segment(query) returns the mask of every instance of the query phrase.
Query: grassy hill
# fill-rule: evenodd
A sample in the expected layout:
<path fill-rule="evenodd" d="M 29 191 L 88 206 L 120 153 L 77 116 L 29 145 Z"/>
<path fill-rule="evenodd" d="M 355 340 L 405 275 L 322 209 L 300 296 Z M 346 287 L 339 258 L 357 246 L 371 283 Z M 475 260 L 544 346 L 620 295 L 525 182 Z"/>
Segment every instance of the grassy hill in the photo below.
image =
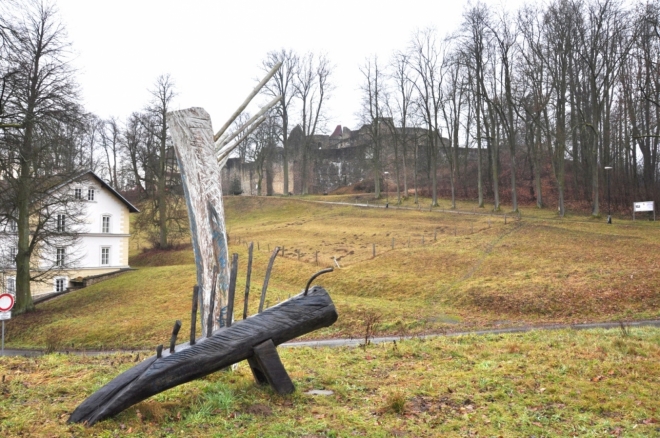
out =
<path fill-rule="evenodd" d="M 279 348 L 281 357 L 298 390 L 284 398 L 255 385 L 245 362 L 233 372 L 220 372 L 161 393 L 92 428 L 66 424 L 67 417 L 81 401 L 118 374 L 145 358 L 142 352 L 77 356 L 54 354 L 33 358 L 7 357 L 0 360 L 0 436 L 283 436 L 315 438 L 353 436 L 389 437 L 484 436 L 654 436 L 660 433 L 657 405 L 660 385 L 660 331 L 656 328 L 625 328 L 619 330 L 549 331 L 516 334 L 415 339 L 355 348 Z M 613 227 L 581 216 L 558 220 L 548 211 L 524 210 L 520 222 L 496 216 L 335 206 L 278 198 L 227 198 L 226 205 L 232 251 L 240 254 L 239 296 L 244 290 L 247 241 L 256 245 L 250 308 L 254 312 L 270 251 L 278 244 L 286 250 L 276 261 L 267 299 L 271 305 L 302 289 L 311 274 L 337 260 L 342 268 L 317 280 L 329 290 L 341 316 L 335 325 L 312 336 L 363 336 L 368 322 L 376 321 L 377 334 L 405 334 L 501 325 L 592 320 L 627 320 L 659 317 L 658 226 L 653 223 L 616 221 Z M 186 334 L 195 272 L 190 246 L 173 251 L 144 251 L 138 235 L 132 243 L 131 263 L 138 270 L 37 306 L 37 312 L 13 318 L 7 325 L 8 346 L 57 349 L 98 348 L 152 348 L 167 341 L 175 318 L 183 320 Z M 313 388 L 333 391 L 328 397 L 305 394 Z"/>
<path fill-rule="evenodd" d="M 242 308 L 248 242 L 255 242 L 255 257 L 252 279 L 250 313 L 255 312 L 268 258 L 275 245 L 284 247 L 284 256 L 276 259 L 266 302 L 272 305 L 300 291 L 313 273 L 324 267 L 339 264 L 341 268 L 316 280 L 329 290 L 341 317 L 333 327 L 314 333 L 314 337 L 364 336 L 367 321 L 377 321 L 377 334 L 410 334 L 502 325 L 660 318 L 660 273 L 658 224 L 617 220 L 613 225 L 579 216 L 558 220 L 549 210 L 523 210 L 521 221 L 500 215 L 478 215 L 424 210 L 376 209 L 314 203 L 296 199 L 228 197 L 226 207 L 231 252 L 239 253 L 238 308 Z M 131 264 L 136 271 L 39 305 L 34 313 L 15 317 L 7 327 L 7 345 L 11 347 L 66 348 L 150 348 L 167 341 L 174 320 L 181 319 L 187 332 L 195 271 L 192 250 L 188 244 L 175 251 L 143 251 L 144 243 L 135 238 L 131 247 Z M 355 202 L 355 197 L 319 197 L 318 199 Z M 459 213 L 472 213 L 472 207 L 459 204 Z"/>

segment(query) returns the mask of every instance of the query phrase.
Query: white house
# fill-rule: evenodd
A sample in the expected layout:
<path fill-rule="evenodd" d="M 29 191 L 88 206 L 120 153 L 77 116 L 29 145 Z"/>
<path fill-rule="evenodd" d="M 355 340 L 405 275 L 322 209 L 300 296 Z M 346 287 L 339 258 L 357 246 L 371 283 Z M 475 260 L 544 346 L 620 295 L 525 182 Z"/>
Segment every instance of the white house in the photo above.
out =
<path fill-rule="evenodd" d="M 53 225 L 57 231 L 71 232 L 74 226 L 78 238 L 75 245 L 61 246 L 54 245 L 49 256 L 43 251 L 34 252 L 39 259 L 36 264 L 40 270 L 49 270 L 46 282 L 34 282 L 31 287 L 33 296 L 43 293 L 63 291 L 68 288 L 71 280 L 107 274 L 129 268 L 128 262 L 130 233 L 129 224 L 129 214 L 140 211 L 92 171 L 88 171 L 59 185 L 54 191 L 67 194 L 76 204 L 75 213 L 63 210 L 52 216 Z M 3 289 L 8 292 L 15 292 L 16 224 L 9 222 L 0 233 L 0 244 L 4 269 L 0 273 Z"/>

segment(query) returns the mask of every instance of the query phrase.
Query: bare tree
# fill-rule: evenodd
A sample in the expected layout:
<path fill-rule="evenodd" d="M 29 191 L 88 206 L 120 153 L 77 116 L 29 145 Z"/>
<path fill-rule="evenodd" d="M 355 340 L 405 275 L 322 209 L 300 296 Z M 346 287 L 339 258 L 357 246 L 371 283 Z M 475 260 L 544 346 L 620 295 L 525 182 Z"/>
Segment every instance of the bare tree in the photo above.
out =
<path fill-rule="evenodd" d="M 30 285 L 31 275 L 31 259 L 41 239 L 39 232 L 49 220 L 49 214 L 41 214 L 38 200 L 44 199 L 53 189 L 57 182 L 66 176 L 62 169 L 54 167 L 56 152 L 51 141 L 61 123 L 78 123 L 82 112 L 78 103 L 77 87 L 69 62 L 69 45 L 64 27 L 59 20 L 54 6 L 34 1 L 21 4 L 21 19 L 3 25 L 11 25 L 10 40 L 2 62 L 3 74 L 4 99 L 2 105 L 3 129 L 0 141 L 0 172 L 6 185 L 2 192 L 2 214 L 6 221 L 16 221 L 16 287 L 17 297 L 15 310 L 19 313 L 33 309 Z M 35 215 L 40 218 L 35 228 Z M 52 177 L 57 173 L 59 178 Z"/>
<path fill-rule="evenodd" d="M 382 176 L 382 162 L 384 135 L 387 131 L 393 130 L 393 125 L 385 119 L 392 119 L 384 112 L 388 110 L 387 97 L 384 81 L 384 74 L 378 64 L 378 60 L 375 56 L 367 59 L 360 69 L 364 81 L 360 87 L 362 94 L 361 98 L 362 102 L 360 114 L 360 118 L 367 128 L 367 133 L 369 140 L 366 146 L 370 159 L 375 191 L 375 198 L 379 199 L 381 195 L 380 181 Z"/>
<path fill-rule="evenodd" d="M 325 109 L 324 104 L 328 98 L 332 87 L 329 79 L 332 73 L 332 68 L 329 61 L 325 55 L 321 55 L 317 60 L 313 53 L 308 53 L 300 59 L 299 69 L 297 71 L 294 85 L 297 97 L 300 101 L 301 113 L 302 140 L 300 153 L 301 159 L 301 194 L 306 195 L 308 191 L 308 178 L 310 154 L 313 143 L 313 138 L 317 131 L 325 121 L 324 113 Z"/>
<path fill-rule="evenodd" d="M 106 168 L 110 182 L 113 187 L 118 188 L 119 186 L 117 174 L 117 170 L 120 165 L 119 161 L 121 145 L 121 129 L 117 120 L 115 117 L 111 117 L 111 118 L 103 122 L 101 126 L 100 137 L 101 135 L 101 145 L 106 157 Z"/>
<path fill-rule="evenodd" d="M 147 161 L 148 170 L 144 175 L 153 190 L 154 210 L 157 214 L 157 220 L 159 231 L 159 239 L 158 244 L 160 248 L 166 248 L 170 246 L 168 239 L 168 192 L 173 182 L 172 169 L 174 165 L 174 155 L 169 141 L 166 115 L 170 108 L 170 104 L 175 95 L 174 84 L 170 75 L 162 75 L 157 78 L 154 88 L 150 90 L 152 97 L 151 103 L 147 108 L 148 118 L 144 118 L 144 125 L 151 135 L 153 143 L 149 142 L 148 147 L 149 157 Z"/>
<path fill-rule="evenodd" d="M 280 118 L 283 153 L 283 186 L 284 194 L 289 194 L 289 170 L 288 163 L 290 151 L 288 135 L 289 133 L 289 119 L 293 104 L 293 100 L 295 93 L 295 87 L 294 82 L 296 78 L 299 66 L 300 57 L 291 50 L 282 49 L 279 51 L 272 51 L 267 54 L 265 59 L 262 63 L 264 71 L 269 71 L 280 61 L 282 65 L 272 78 L 264 87 L 262 92 L 267 95 L 272 97 L 283 96 L 276 109 L 276 114 Z"/>
<path fill-rule="evenodd" d="M 440 91 L 442 86 L 441 57 L 441 50 L 436 40 L 436 29 L 428 28 L 415 34 L 410 46 L 411 67 L 417 75 L 414 82 L 416 91 L 416 107 L 425 124 L 427 132 L 427 150 L 429 158 L 429 168 L 432 190 L 432 205 L 438 206 L 437 179 L 438 153 L 441 137 L 440 133 L 441 101 Z"/>
<path fill-rule="evenodd" d="M 281 127 L 278 123 L 274 114 L 267 113 L 267 117 L 265 121 L 257 127 L 253 134 L 244 142 L 247 144 L 246 153 L 246 159 L 253 162 L 255 170 L 257 174 L 257 196 L 263 195 L 263 181 L 266 169 L 269 163 L 281 135 Z"/>
<path fill-rule="evenodd" d="M 393 125 L 390 130 L 393 137 L 393 142 L 398 203 L 401 204 L 400 181 L 402 176 L 404 197 L 407 198 L 408 191 L 407 162 L 407 157 L 409 150 L 411 137 L 410 130 L 410 115 L 415 85 L 411 76 L 409 55 L 403 52 L 397 52 L 391 62 L 390 66 L 391 72 L 390 76 L 395 85 L 396 92 L 393 93 L 394 109 L 390 108 L 388 111 L 392 116 L 397 118 L 400 130 L 395 129 Z"/>

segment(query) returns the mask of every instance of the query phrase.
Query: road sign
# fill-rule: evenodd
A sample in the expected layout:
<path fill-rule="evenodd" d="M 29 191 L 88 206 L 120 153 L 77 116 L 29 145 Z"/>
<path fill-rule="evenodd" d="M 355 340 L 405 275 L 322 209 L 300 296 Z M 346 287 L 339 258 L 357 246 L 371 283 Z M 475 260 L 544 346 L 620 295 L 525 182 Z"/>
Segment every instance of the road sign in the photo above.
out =
<path fill-rule="evenodd" d="M 3 311 L 5 312 L 0 312 L 0 320 L 2 321 L 11 319 L 11 311 Z"/>
<path fill-rule="evenodd" d="M 6 293 L 2 293 L 4 294 L 0 294 L 0 312 L 4 312 L 8 311 L 12 309 L 14 305 L 14 297 L 12 294 Z"/>

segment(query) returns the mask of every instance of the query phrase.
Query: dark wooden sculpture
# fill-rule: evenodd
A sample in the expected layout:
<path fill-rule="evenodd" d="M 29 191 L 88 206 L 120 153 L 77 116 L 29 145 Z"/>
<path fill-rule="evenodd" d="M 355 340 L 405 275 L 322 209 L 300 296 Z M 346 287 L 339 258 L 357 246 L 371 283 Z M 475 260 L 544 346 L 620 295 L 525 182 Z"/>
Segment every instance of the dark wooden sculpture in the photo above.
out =
<path fill-rule="evenodd" d="M 248 360 L 256 380 L 260 383 L 269 383 L 275 391 L 284 394 L 294 391 L 293 385 L 282 365 L 275 347 L 280 344 L 320 328 L 332 325 L 338 318 L 334 304 L 325 289 L 315 286 L 306 293 L 302 293 L 251 317 L 235 322 L 231 326 L 218 329 L 210 336 L 199 340 L 192 346 L 187 343 L 176 346 L 173 354 L 168 349 L 162 350 L 162 357 L 153 356 L 115 378 L 83 402 L 70 416 L 69 422 L 83 422 L 89 425 L 110 417 L 151 396 L 178 385 L 197 379 L 241 361 Z"/>

